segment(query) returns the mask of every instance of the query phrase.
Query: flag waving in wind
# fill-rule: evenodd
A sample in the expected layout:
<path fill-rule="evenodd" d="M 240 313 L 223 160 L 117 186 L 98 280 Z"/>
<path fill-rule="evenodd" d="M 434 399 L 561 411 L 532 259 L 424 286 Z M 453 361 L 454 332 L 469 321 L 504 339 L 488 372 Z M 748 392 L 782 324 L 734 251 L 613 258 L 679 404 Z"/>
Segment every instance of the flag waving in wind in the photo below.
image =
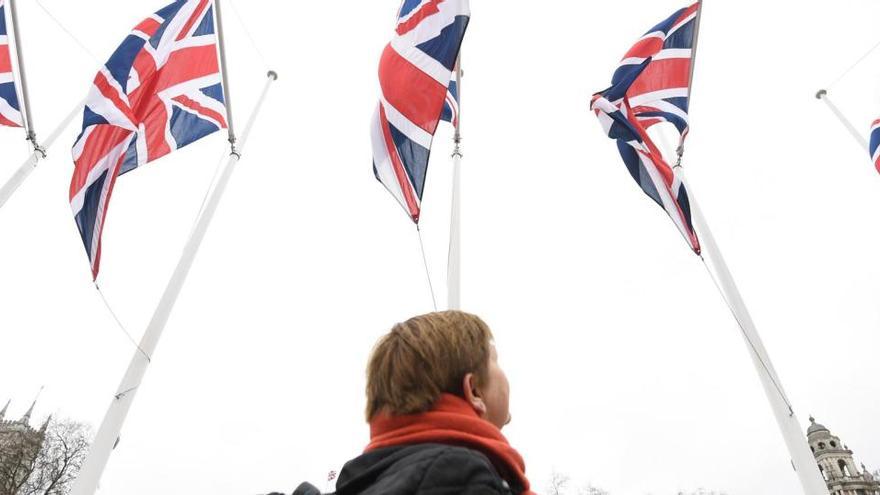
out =
<path fill-rule="evenodd" d="M 178 0 L 155 13 L 136 26 L 96 76 L 85 106 L 82 131 L 73 148 L 75 168 L 70 187 L 70 200 L 76 222 L 91 264 L 93 277 L 98 275 L 101 253 L 101 237 L 109 201 L 117 177 L 227 126 L 224 96 L 218 59 L 212 0 Z"/>
<path fill-rule="evenodd" d="M 399 12 L 395 36 L 385 49 L 380 60 L 379 77 L 382 93 L 371 127 L 374 175 L 400 203 L 415 223 L 419 220 L 422 196 L 434 133 L 441 119 L 456 123 L 458 116 L 458 99 L 457 84 L 454 79 L 456 61 L 469 20 L 468 0 L 404 0 Z"/>
<path fill-rule="evenodd" d="M 0 125 L 12 127 L 22 127 L 22 118 L 17 94 L 14 74 L 12 68 L 12 64 L 6 20 L 6 9 L 4 0 L 0 0 Z"/>
<path fill-rule="evenodd" d="M 630 173 L 646 194 L 664 208 L 694 251 L 700 253 L 700 245 L 692 224 L 688 194 L 675 169 L 665 161 L 660 151 L 648 135 L 647 129 L 656 124 L 668 123 L 674 126 L 683 142 L 688 132 L 688 109 L 693 51 L 698 19 L 699 7 L 699 3 L 680 10 L 645 34 L 626 54 L 613 76 L 611 87 L 593 96 L 591 106 L 609 137 L 617 141 L 619 151 Z"/>

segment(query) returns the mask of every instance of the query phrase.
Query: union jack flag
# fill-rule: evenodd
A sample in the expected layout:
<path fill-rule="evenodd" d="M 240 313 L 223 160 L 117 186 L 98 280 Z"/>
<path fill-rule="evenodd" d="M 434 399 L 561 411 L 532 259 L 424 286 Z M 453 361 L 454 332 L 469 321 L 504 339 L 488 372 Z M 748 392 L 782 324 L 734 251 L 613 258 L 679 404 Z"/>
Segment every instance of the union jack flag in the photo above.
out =
<path fill-rule="evenodd" d="M 70 188 L 70 200 L 76 222 L 91 263 L 93 278 L 98 276 L 101 253 L 101 237 L 110 197 L 117 177 L 227 126 L 224 93 L 218 60 L 212 0 L 178 0 L 160 10 L 137 25 L 95 77 L 84 111 L 82 131 L 73 148 L 75 168 Z"/>
<path fill-rule="evenodd" d="M 880 172 L 880 119 L 876 119 L 872 124 L 870 134 L 869 148 L 873 163 L 875 164 L 875 168 Z"/>
<path fill-rule="evenodd" d="M 12 127 L 21 127 L 23 123 L 16 88 L 9 45 L 8 34 L 6 23 L 6 19 L 5 4 L 4 0 L 0 0 L 0 125 Z"/>
<path fill-rule="evenodd" d="M 402 205 L 415 223 L 419 221 L 421 201 L 434 134 L 441 119 L 456 123 L 458 119 L 458 85 L 454 78 L 456 62 L 470 16 L 468 0 L 404 0 L 399 11 L 395 36 L 385 49 L 380 60 L 379 77 L 382 93 L 371 127 L 374 175 Z"/>
<path fill-rule="evenodd" d="M 594 95 L 590 107 L 595 112 L 608 136 L 617 141 L 619 151 L 630 173 L 646 194 L 665 209 L 693 250 L 699 254 L 700 244 L 692 224 L 688 194 L 676 168 L 670 167 L 646 131 L 653 125 L 665 122 L 674 125 L 682 144 L 688 132 L 688 108 L 693 50 L 700 6 L 699 2 L 677 12 L 647 32 L 626 54 L 614 74 L 611 87 Z"/>

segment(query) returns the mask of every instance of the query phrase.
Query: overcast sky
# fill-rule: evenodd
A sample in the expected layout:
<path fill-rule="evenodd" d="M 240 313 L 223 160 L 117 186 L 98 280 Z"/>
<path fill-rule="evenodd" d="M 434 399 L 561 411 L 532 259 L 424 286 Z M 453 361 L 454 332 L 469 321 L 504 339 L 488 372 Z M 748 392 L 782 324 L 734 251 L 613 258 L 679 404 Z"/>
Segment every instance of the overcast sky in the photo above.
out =
<path fill-rule="evenodd" d="M 554 468 L 622 495 L 667 494 L 703 486 L 738 495 L 798 494 L 799 484 L 738 329 L 701 263 L 669 220 L 632 182 L 611 142 L 588 110 L 589 95 L 606 87 L 621 56 L 643 32 L 684 5 L 671 1 L 623 0 L 601 10 L 596 3 L 563 0 L 552 4 L 471 0 L 472 18 L 463 53 L 463 307 L 484 317 L 495 332 L 502 365 L 511 379 L 513 421 L 504 432 L 524 456 L 532 483 L 541 491 Z M 377 63 L 393 29 L 398 0 L 324 2 L 226 1 L 229 63 L 235 117 L 242 126 L 271 67 L 280 74 L 187 282 L 103 479 L 101 493 L 239 495 L 291 490 L 302 480 L 317 482 L 361 451 L 369 437 L 363 418 L 364 367 L 372 343 L 395 322 L 432 309 L 414 225 L 372 175 L 369 124 L 378 96 Z M 871 466 L 880 468 L 880 305 L 880 181 L 866 154 L 814 96 L 876 43 L 880 5 L 870 0 L 818 4 L 707 0 L 704 10 L 685 169 L 803 424 L 813 413 Z M 46 386 L 36 411 L 99 424 L 134 349 L 98 297 L 67 200 L 72 167 L 69 150 L 80 128 L 73 124 L 20 192 L 0 212 L 0 401 L 13 398 L 12 415 L 21 415 L 41 386 Z M 119 179 L 106 222 L 101 287 L 131 335 L 140 338 L 182 248 L 226 143 L 220 133 Z M 79 47 L 31 0 L 18 0 L 37 132 L 42 137 L 85 95 L 95 72 L 132 27 L 166 1 L 41 0 L 86 48 Z M 439 305 L 444 303 L 449 204 L 451 133 L 445 126 L 438 134 L 424 198 L 422 228 Z M 831 95 L 864 133 L 880 108 L 880 51 L 831 88 Z M 0 130 L 0 177 L 9 175 L 28 155 L 20 130 Z"/>

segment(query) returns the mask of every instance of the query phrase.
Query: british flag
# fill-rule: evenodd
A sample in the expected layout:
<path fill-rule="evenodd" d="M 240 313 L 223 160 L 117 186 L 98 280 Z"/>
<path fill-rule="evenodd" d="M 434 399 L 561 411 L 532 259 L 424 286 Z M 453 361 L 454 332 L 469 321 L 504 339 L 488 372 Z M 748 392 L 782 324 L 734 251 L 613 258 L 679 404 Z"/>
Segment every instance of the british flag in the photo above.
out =
<path fill-rule="evenodd" d="M 670 167 L 646 130 L 659 123 L 668 123 L 674 126 L 683 142 L 688 132 L 688 108 L 693 50 L 700 4 L 696 3 L 677 12 L 650 30 L 627 52 L 614 74 L 611 87 L 593 96 L 591 108 L 596 114 L 608 136 L 617 141 L 619 151 L 630 173 L 646 194 L 665 209 L 695 253 L 700 253 L 700 244 L 692 224 L 688 194 L 676 168 Z"/>
<path fill-rule="evenodd" d="M 16 87 L 12 64 L 6 20 L 5 4 L 4 0 L 0 0 L 0 125 L 12 127 L 22 127 L 22 119 Z"/>
<path fill-rule="evenodd" d="M 82 131 L 73 148 L 75 168 L 70 188 L 70 200 L 76 222 L 91 263 L 93 277 L 97 278 L 101 256 L 101 237 L 111 194 L 117 177 L 227 126 L 224 94 L 218 59 L 212 0 L 177 0 L 138 24 L 95 77 L 84 111 Z"/>
<path fill-rule="evenodd" d="M 404 0 L 399 11 L 395 36 L 385 49 L 380 60 L 379 77 L 382 94 L 371 127 L 374 175 L 402 205 L 414 222 L 418 223 L 433 136 L 441 119 L 456 123 L 458 119 L 458 87 L 454 76 L 460 48 L 470 17 L 468 0 Z"/>
<path fill-rule="evenodd" d="M 872 124 L 870 134 L 869 148 L 873 163 L 878 172 L 880 172 L 880 119 L 876 119 Z"/>

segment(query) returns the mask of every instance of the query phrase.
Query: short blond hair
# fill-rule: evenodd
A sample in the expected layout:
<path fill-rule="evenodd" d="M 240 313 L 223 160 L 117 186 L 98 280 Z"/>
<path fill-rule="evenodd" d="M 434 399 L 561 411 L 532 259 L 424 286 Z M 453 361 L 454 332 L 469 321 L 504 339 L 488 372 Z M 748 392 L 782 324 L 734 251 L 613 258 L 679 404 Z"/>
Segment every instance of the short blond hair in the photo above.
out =
<path fill-rule="evenodd" d="M 367 398 L 366 415 L 368 421 L 381 412 L 394 416 L 423 412 L 429 410 L 443 392 L 463 396 L 462 383 L 466 373 L 474 373 L 478 384 L 487 378 L 491 344 L 493 337 L 488 325 L 475 315 L 459 311 L 444 311 L 421 315 L 395 325 L 390 332 L 379 339 L 372 352 L 368 363 L 366 394 Z"/>

